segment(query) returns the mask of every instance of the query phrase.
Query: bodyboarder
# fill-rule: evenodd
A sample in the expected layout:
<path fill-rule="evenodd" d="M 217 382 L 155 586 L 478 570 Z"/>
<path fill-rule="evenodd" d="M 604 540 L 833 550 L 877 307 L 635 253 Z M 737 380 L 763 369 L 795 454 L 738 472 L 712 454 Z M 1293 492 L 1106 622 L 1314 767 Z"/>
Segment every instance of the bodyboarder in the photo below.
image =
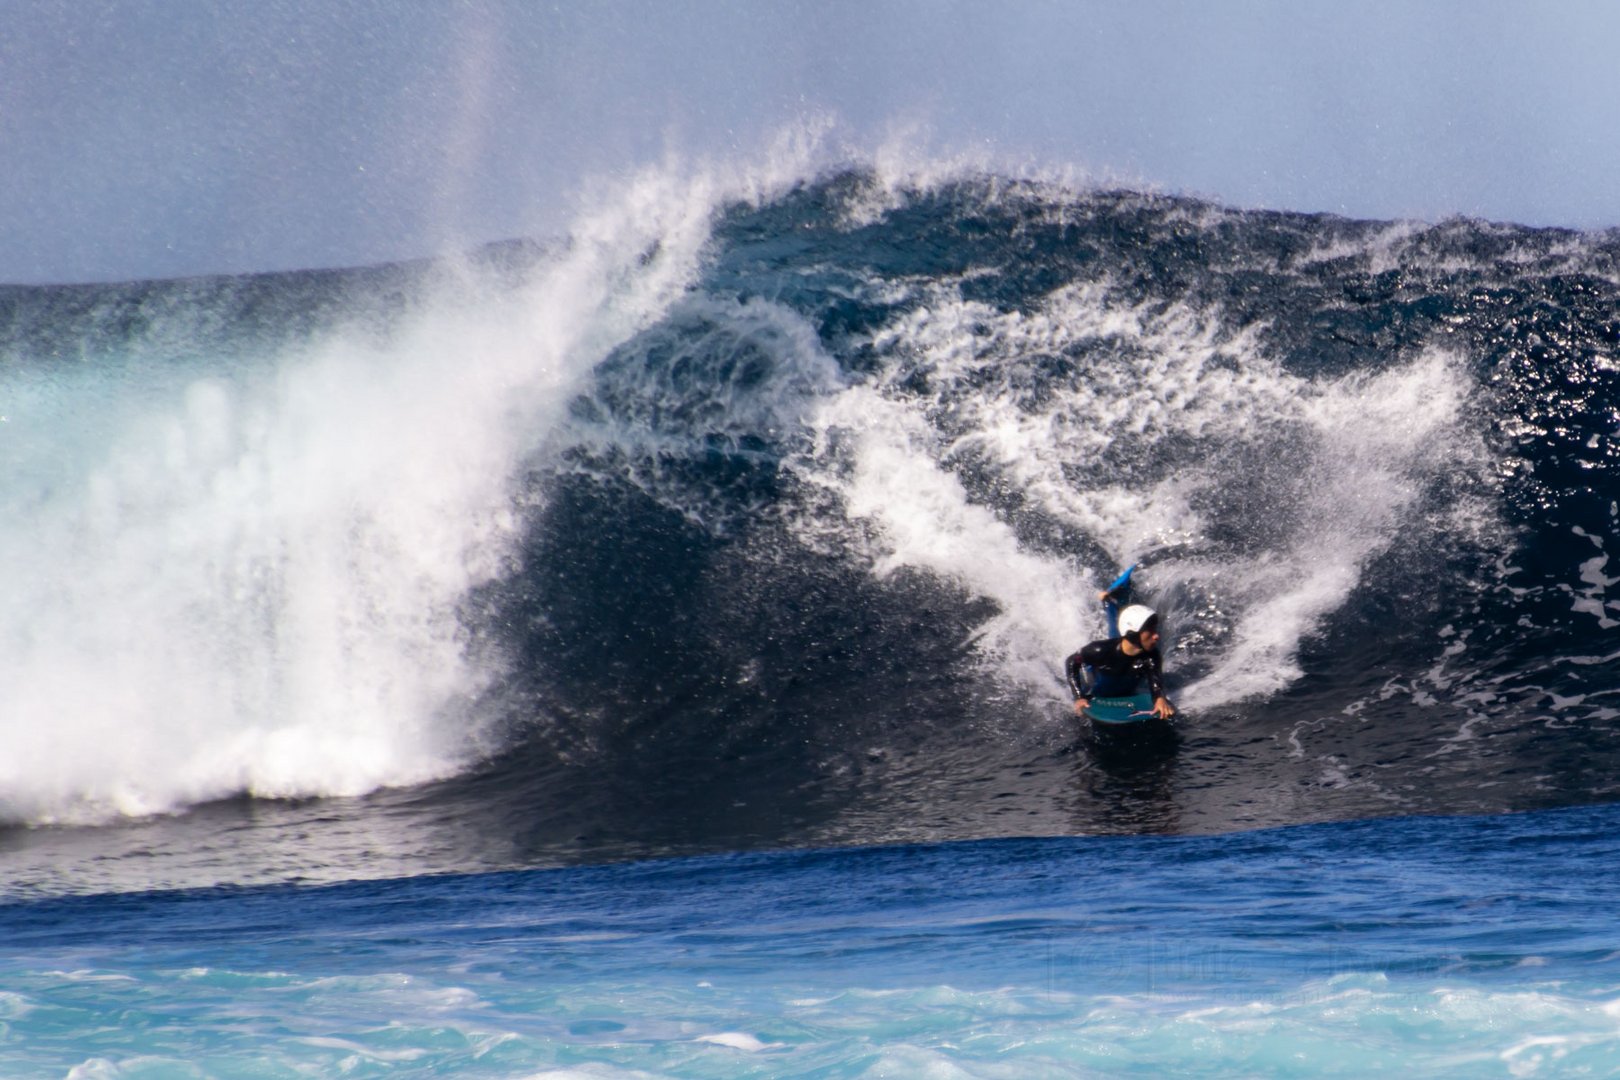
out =
<path fill-rule="evenodd" d="M 1065 670 L 1069 687 L 1075 698 L 1075 712 L 1082 715 L 1091 697 L 1127 697 L 1135 695 L 1144 680 L 1153 699 L 1152 713 L 1160 719 L 1168 719 L 1177 711 L 1165 695 L 1158 614 L 1144 605 L 1123 603 L 1128 600 L 1132 567 L 1099 596 L 1107 616 L 1109 636 L 1092 642 L 1066 659 Z"/>

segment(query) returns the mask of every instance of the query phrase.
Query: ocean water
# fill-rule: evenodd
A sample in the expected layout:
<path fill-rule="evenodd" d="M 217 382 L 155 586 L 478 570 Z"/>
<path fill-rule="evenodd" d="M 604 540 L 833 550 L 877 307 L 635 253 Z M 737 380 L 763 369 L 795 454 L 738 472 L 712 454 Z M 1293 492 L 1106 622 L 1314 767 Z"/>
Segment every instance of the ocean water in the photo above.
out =
<path fill-rule="evenodd" d="M 352 271 L 0 291 L 0 726 L 0 1076 L 586 1075 L 758 1076 L 1292 1074 L 1605 1075 L 1620 1067 L 1612 878 L 1620 612 L 1607 552 L 1619 513 L 1620 244 L 1614 237 L 1459 220 L 1427 225 L 1236 210 L 1193 200 L 946 167 L 815 166 L 791 155 L 755 172 L 650 171 L 605 192 L 565 238 L 495 246 L 458 260 Z M 1154 741 L 1100 740 L 1071 716 L 1061 660 L 1102 629 L 1094 591 L 1134 560 L 1144 598 L 1163 612 L 1176 725 Z"/>
<path fill-rule="evenodd" d="M 97 1076 L 679 1076 L 1608 1075 L 1620 1050 L 1620 952 L 1613 947 L 1612 876 L 1620 811 L 1606 807 L 1475 818 L 1402 818 L 1197 837 L 1044 838 L 710 855 L 581 868 L 424 876 L 313 887 L 269 886 L 59 898 L 0 907 L 6 1074 Z"/>

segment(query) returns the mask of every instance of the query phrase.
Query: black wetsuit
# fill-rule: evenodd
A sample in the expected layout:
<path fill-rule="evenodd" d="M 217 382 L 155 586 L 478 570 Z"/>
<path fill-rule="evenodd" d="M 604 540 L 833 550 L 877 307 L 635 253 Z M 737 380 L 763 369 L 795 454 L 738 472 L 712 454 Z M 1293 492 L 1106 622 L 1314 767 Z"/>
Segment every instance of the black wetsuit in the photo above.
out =
<path fill-rule="evenodd" d="M 1070 688 L 1076 698 L 1096 696 L 1121 697 L 1134 695 L 1144 677 L 1155 700 L 1164 697 L 1162 659 L 1158 647 L 1139 651 L 1135 656 L 1127 655 L 1122 648 L 1123 638 L 1109 638 L 1092 642 L 1066 660 L 1065 669 Z M 1088 669 L 1092 677 L 1088 680 L 1084 669 Z"/>

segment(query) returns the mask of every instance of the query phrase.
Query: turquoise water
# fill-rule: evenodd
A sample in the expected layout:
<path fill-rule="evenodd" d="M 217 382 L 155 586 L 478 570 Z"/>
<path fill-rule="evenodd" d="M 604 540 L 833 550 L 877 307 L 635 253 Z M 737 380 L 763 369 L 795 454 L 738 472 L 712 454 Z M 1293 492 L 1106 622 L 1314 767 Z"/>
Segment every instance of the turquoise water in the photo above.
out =
<path fill-rule="evenodd" d="M 0 909 L 1 1074 L 21 1076 L 958 1076 L 1329 1075 L 1550 1076 L 1611 1074 L 1620 1062 L 1620 962 L 1615 911 L 1618 807 L 1490 817 L 1341 823 L 1202 838 L 1016 839 L 935 845 L 711 856 L 560 870 L 438 876 L 316 887 L 214 889 L 17 902 Z"/>

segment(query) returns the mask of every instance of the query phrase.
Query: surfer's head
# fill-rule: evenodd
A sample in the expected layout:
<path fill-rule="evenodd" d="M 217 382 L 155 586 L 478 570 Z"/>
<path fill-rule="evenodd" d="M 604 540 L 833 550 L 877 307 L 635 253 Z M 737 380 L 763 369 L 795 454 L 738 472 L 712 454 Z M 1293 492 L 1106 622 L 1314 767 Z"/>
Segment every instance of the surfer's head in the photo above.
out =
<path fill-rule="evenodd" d="M 1157 613 L 1143 605 L 1130 605 L 1119 613 L 1118 626 L 1121 636 L 1133 645 L 1150 648 L 1157 642 L 1159 635 L 1159 617 Z"/>

